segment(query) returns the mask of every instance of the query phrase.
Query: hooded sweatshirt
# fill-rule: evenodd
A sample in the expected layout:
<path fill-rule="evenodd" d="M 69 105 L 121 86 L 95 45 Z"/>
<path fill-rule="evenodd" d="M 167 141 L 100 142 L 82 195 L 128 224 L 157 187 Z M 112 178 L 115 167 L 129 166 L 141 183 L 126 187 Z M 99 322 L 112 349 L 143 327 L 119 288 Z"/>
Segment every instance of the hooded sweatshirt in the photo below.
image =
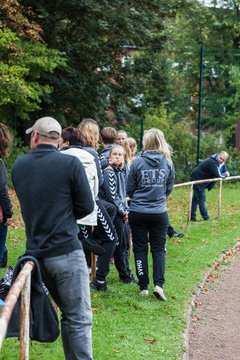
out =
<path fill-rule="evenodd" d="M 100 190 L 100 197 L 105 200 L 115 205 L 120 216 L 122 217 L 127 213 L 128 209 L 126 198 L 126 180 L 124 170 L 118 168 L 114 165 L 108 163 L 108 167 L 103 170 L 104 183 Z"/>
<path fill-rule="evenodd" d="M 166 200 L 172 191 L 174 183 L 174 167 L 172 162 L 166 160 L 163 154 L 153 151 L 147 151 L 142 153 L 134 159 L 131 165 L 127 183 L 127 196 L 131 197 L 130 211 L 142 213 L 155 214 L 167 212 Z"/>

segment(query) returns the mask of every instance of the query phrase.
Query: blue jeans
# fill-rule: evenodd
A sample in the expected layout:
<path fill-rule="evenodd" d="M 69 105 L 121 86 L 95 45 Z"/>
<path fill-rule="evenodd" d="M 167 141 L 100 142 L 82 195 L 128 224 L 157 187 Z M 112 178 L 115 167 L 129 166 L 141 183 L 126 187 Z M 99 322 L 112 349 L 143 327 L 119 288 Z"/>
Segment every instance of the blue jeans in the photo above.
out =
<path fill-rule="evenodd" d="M 76 250 L 67 254 L 59 256 L 39 259 L 43 280 L 50 292 L 54 300 L 62 312 L 61 326 L 63 345 L 66 360 L 92 360 L 92 315 L 89 284 L 89 277 L 85 257 L 83 250 Z"/>
<path fill-rule="evenodd" d="M 6 242 L 8 227 L 6 226 L 2 223 L 0 223 L 0 267 L 1 267 L 4 251 L 5 246 Z"/>
<path fill-rule="evenodd" d="M 206 198 L 205 189 L 200 191 L 196 189 L 194 189 L 194 193 L 192 201 L 191 218 L 193 220 L 197 219 L 196 218 L 196 213 L 197 207 L 199 204 L 199 208 L 202 218 L 206 220 L 210 217 L 209 216 L 207 211 L 206 202 Z"/>
<path fill-rule="evenodd" d="M 165 280 L 164 276 L 165 272 L 166 244 L 166 238 L 169 221 L 167 212 L 159 214 L 147 214 L 129 211 L 129 223 L 131 228 L 132 234 L 133 249 L 135 260 L 136 272 L 139 282 L 140 290 L 147 289 L 149 284 L 148 261 L 148 243 L 150 243 L 153 263 L 153 280 L 154 284 L 163 287 Z"/>

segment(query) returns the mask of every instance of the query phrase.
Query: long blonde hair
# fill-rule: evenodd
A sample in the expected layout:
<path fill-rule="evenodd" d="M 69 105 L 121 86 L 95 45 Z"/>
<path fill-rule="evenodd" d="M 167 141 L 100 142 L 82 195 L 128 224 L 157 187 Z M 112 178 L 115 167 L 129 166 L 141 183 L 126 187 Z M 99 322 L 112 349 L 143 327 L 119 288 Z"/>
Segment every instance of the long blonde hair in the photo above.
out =
<path fill-rule="evenodd" d="M 77 127 L 79 131 L 79 137 L 80 143 L 84 146 L 88 146 L 92 147 L 96 150 L 98 149 L 99 145 L 99 127 L 98 123 L 94 120 L 90 118 L 84 118 Z"/>
<path fill-rule="evenodd" d="M 131 162 L 131 151 L 128 141 L 128 139 L 126 139 L 122 142 L 124 143 L 121 145 L 124 149 L 124 159 L 127 164 L 130 164 Z"/>
<path fill-rule="evenodd" d="M 13 138 L 8 127 L 5 124 L 1 123 L 0 124 L 0 157 L 3 158 L 8 155 L 8 151 L 13 139 Z"/>
<path fill-rule="evenodd" d="M 166 141 L 164 135 L 162 131 L 156 128 L 152 128 L 148 130 L 147 129 L 144 133 L 143 140 L 143 145 L 144 151 L 155 151 L 163 154 L 166 160 L 171 161 L 171 156 L 173 151 L 171 147 Z"/>

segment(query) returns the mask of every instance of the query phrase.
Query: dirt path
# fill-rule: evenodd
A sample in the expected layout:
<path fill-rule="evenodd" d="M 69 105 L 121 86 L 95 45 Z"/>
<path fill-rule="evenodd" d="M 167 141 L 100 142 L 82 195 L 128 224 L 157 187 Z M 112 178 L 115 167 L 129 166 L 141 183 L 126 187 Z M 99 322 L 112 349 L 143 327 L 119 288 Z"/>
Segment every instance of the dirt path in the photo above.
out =
<path fill-rule="evenodd" d="M 216 274 L 209 277 L 203 289 L 197 299 L 195 309 L 193 310 L 192 319 L 189 331 L 189 360 L 240 360 L 240 254 L 238 253 L 232 258 L 230 262 L 225 265 L 221 265 Z"/>

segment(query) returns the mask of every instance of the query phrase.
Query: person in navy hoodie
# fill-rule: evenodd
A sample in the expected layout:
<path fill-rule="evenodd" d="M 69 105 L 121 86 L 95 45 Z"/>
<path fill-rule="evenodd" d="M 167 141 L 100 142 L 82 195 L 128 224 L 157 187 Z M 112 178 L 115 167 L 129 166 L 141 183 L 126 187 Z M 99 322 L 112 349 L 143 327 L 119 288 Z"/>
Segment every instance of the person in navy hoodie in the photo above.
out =
<path fill-rule="evenodd" d="M 26 250 L 25 255 L 30 255 L 38 259 L 43 280 L 54 300 L 62 312 L 61 320 L 61 332 L 64 351 L 66 359 L 92 360 L 92 313 L 89 286 L 89 276 L 86 262 L 81 243 L 78 238 L 79 229 L 76 221 L 92 213 L 94 209 L 94 202 L 84 167 L 76 157 L 60 153 L 58 145 L 62 131 L 61 126 L 57 120 L 48 116 L 37 120 L 33 126 L 26 130 L 26 134 L 31 134 L 30 142 L 31 152 L 21 156 L 15 161 L 12 171 L 12 179 L 15 190 L 20 203 L 22 216 L 25 224 L 26 239 Z"/>
<path fill-rule="evenodd" d="M 104 185 L 99 196 L 115 205 L 117 212 L 114 222 L 118 237 L 118 241 L 113 255 L 115 265 L 119 273 L 119 280 L 127 284 L 134 283 L 135 280 L 129 268 L 128 258 L 129 258 L 127 234 L 125 230 L 125 227 L 128 222 L 128 206 L 126 196 L 126 174 L 124 170 L 124 150 L 122 146 L 118 145 L 113 145 L 109 153 L 109 157 L 106 165 L 103 170 L 104 181 Z"/>
<path fill-rule="evenodd" d="M 129 222 L 132 233 L 133 249 L 137 276 L 140 289 L 140 295 L 144 296 L 148 295 L 149 276 L 148 261 L 148 244 L 150 244 L 153 262 L 153 276 L 154 288 L 153 293 L 159 300 L 167 301 L 163 291 L 165 268 L 166 246 L 166 236 L 169 223 L 167 209 L 167 198 L 173 190 L 174 180 L 174 167 L 171 158 L 171 148 L 167 143 L 161 130 L 153 128 L 144 132 L 143 141 L 143 152 L 135 158 L 130 168 L 127 185 L 127 196 L 131 199 L 129 217 Z"/>
<path fill-rule="evenodd" d="M 212 179 L 217 178 L 225 178 L 230 175 L 226 168 L 225 164 L 229 154 L 225 151 L 221 151 L 220 153 L 215 154 L 204 160 L 194 169 L 191 175 L 191 181 L 200 180 Z M 205 189 L 211 190 L 215 184 L 215 182 L 206 183 L 194 184 L 193 187 L 194 194 L 193 195 L 191 213 L 191 221 L 197 222 L 196 212 L 198 205 L 202 217 L 204 220 L 208 220 L 209 216 L 206 205 L 206 196 Z"/>

